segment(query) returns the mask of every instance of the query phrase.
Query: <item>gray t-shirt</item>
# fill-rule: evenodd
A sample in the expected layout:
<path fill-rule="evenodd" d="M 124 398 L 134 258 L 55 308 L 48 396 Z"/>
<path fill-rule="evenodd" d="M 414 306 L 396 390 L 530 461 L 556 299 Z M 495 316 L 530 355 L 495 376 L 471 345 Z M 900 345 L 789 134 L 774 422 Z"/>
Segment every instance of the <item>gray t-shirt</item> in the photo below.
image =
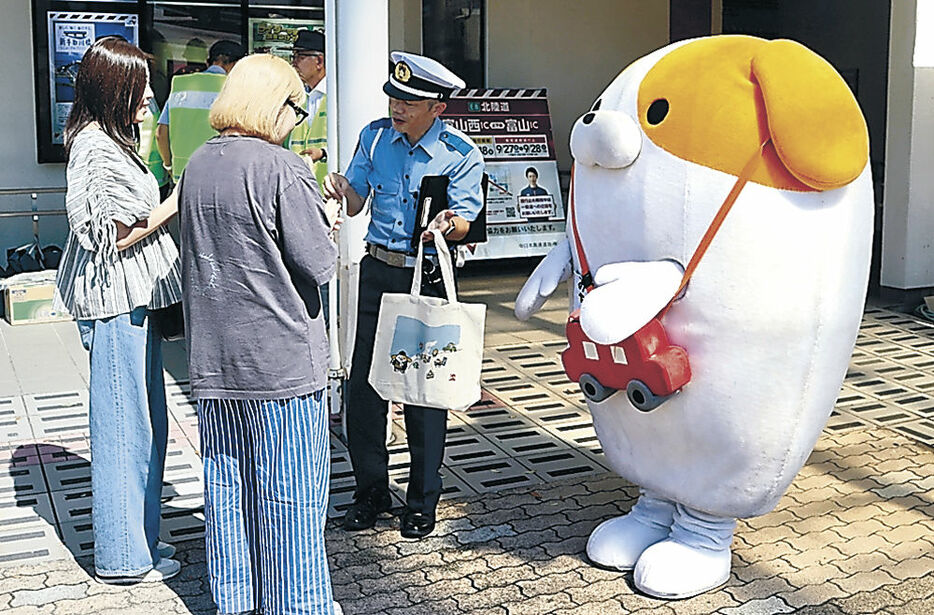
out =
<path fill-rule="evenodd" d="M 212 138 L 193 155 L 183 175 L 179 202 L 182 276 L 192 395 L 196 398 L 257 399 L 279 399 L 307 395 L 326 386 L 328 350 L 318 287 L 327 282 L 335 271 L 336 247 L 329 237 L 321 196 L 312 172 L 295 153 L 257 138 L 236 136 Z"/>

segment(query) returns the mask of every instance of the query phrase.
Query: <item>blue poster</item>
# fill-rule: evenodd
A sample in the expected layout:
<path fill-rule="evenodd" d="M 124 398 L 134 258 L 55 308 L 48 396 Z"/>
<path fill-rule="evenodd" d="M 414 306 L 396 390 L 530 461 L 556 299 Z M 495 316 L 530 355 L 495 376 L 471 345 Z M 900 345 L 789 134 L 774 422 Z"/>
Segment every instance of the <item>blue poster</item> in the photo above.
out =
<path fill-rule="evenodd" d="M 134 14 L 70 12 L 48 11 L 50 98 L 52 140 L 53 144 L 63 145 L 63 135 L 64 127 L 74 99 L 74 85 L 81 59 L 94 41 L 101 37 L 111 35 L 119 35 L 134 44 L 139 45 L 139 31 L 138 16 Z"/>

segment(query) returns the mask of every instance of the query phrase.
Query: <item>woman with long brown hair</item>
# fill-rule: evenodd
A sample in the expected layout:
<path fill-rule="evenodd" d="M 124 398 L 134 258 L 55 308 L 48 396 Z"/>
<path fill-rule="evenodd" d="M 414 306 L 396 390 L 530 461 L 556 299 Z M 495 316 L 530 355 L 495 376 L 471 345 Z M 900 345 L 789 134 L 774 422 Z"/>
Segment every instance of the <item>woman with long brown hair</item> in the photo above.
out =
<path fill-rule="evenodd" d="M 178 303 L 181 298 L 178 251 L 162 224 L 175 209 L 172 203 L 160 205 L 158 183 L 136 152 L 136 126 L 144 120 L 153 95 L 149 85 L 148 55 L 122 38 L 113 36 L 98 39 L 85 54 L 76 79 L 74 104 L 65 127 L 65 148 L 68 161 L 66 203 L 70 231 L 57 277 L 56 303 L 68 309 L 76 318 L 84 346 L 90 353 L 90 416 L 92 495 L 95 567 L 99 580 L 112 583 L 159 581 L 175 575 L 181 566 L 171 558 L 175 548 L 159 541 L 160 501 L 168 431 L 160 335 L 151 311 Z"/>

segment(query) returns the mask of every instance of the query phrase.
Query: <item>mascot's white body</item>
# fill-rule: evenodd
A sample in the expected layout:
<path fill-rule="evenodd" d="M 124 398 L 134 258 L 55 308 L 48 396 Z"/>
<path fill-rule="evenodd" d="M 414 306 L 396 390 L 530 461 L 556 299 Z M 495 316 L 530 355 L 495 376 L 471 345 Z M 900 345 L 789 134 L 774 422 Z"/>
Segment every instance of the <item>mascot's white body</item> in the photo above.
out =
<path fill-rule="evenodd" d="M 730 569 L 729 546 L 736 517 L 758 516 L 772 510 L 810 453 L 830 413 L 846 371 L 863 309 L 871 249 L 873 203 L 870 170 L 867 163 L 846 186 L 822 191 L 793 191 L 756 183 L 755 178 L 744 187 L 682 295 L 662 319 L 671 342 L 688 350 L 692 381 L 651 413 L 637 410 L 621 390 L 601 402 L 588 402 L 603 450 L 616 472 L 643 488 L 643 496 L 630 515 L 605 522 L 592 534 L 587 552 L 595 562 L 620 569 L 634 568 L 637 587 L 655 596 L 682 599 L 725 583 Z M 686 160 L 657 145 L 643 130 L 636 99 L 644 76 L 662 58 L 688 41 L 658 50 L 627 67 L 599 97 L 600 107 L 577 121 L 570 140 L 575 161 L 574 199 L 579 239 L 598 286 L 581 303 L 581 326 L 590 338 L 605 345 L 628 337 L 662 309 L 676 292 L 682 272 L 738 176 Z M 516 311 L 521 319 L 533 312 L 573 266 L 578 281 L 581 269 L 570 224 L 569 239 L 547 256 L 518 296 Z M 751 142 L 742 154 L 751 155 L 759 143 Z"/>

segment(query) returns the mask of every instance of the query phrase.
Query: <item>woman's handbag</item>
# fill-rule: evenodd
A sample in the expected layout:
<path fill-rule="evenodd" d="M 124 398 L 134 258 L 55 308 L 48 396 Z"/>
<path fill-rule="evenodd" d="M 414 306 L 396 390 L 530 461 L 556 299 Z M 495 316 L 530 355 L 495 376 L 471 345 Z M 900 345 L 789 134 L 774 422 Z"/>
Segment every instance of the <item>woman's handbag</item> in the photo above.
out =
<path fill-rule="evenodd" d="M 151 310 L 150 317 L 156 325 L 161 338 L 165 341 L 175 341 L 184 339 L 185 335 L 184 326 L 184 319 L 182 303 L 178 302 L 167 307 Z"/>
<path fill-rule="evenodd" d="M 460 410 L 466 409 L 479 400 L 481 395 L 480 383 L 486 306 L 482 304 L 466 304 L 457 301 L 450 254 L 440 231 L 433 230 L 446 295 L 450 300 L 420 295 L 425 246 L 420 243 L 410 293 L 385 293 L 382 297 L 368 381 L 379 395 L 387 400 L 422 406 Z"/>

